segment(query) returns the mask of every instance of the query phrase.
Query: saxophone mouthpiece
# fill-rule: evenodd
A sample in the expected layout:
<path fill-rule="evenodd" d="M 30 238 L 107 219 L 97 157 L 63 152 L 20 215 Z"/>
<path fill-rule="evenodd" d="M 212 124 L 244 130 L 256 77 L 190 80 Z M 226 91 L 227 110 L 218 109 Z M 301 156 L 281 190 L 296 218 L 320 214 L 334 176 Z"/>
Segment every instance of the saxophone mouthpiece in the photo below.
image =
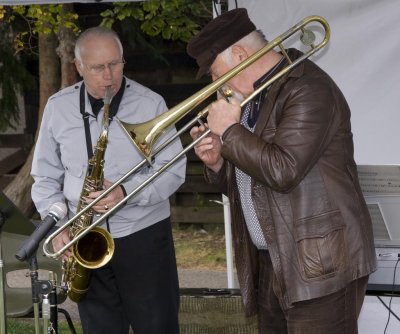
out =
<path fill-rule="evenodd" d="M 109 105 L 111 100 L 111 86 L 107 86 L 105 91 L 105 95 L 104 96 L 103 101 L 105 105 Z"/>

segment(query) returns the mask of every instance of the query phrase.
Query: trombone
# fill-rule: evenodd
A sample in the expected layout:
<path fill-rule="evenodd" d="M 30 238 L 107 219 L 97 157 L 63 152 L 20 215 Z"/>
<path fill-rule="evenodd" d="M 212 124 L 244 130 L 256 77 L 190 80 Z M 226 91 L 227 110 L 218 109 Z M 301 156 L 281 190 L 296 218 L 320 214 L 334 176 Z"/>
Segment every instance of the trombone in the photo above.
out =
<path fill-rule="evenodd" d="M 322 17 L 314 15 L 304 18 L 291 28 L 268 43 L 262 48 L 237 66 L 193 95 L 161 115 L 147 122 L 136 125 L 129 124 L 116 119 L 136 147 L 142 152 L 144 159 L 116 182 L 96 199 L 47 237 L 43 245 L 43 250 L 45 255 L 52 258 L 57 258 L 73 245 L 117 210 L 182 157 L 211 132 L 208 129 L 140 185 L 115 206 L 104 214 L 57 252 L 50 252 L 49 245 L 56 236 L 69 226 L 81 215 L 92 208 L 96 203 L 106 196 L 129 177 L 143 167 L 151 163 L 151 159 L 164 149 L 186 131 L 197 123 L 202 124 L 202 119 L 208 114 L 208 107 L 202 110 L 190 121 L 166 141 L 155 148 L 158 139 L 167 129 L 174 125 L 197 106 L 213 94 L 221 89 L 224 84 L 274 48 L 279 47 L 286 60 L 288 65 L 260 86 L 254 92 L 241 102 L 241 108 L 262 91 L 303 61 L 321 49 L 328 43 L 330 36 L 330 28 L 328 22 Z M 297 32 L 301 32 L 300 41 L 310 49 L 301 56 L 293 61 L 288 56 L 282 43 Z M 313 31 L 305 27 L 311 23 L 318 23 L 322 26 L 324 33 L 322 40 L 315 44 L 316 37 Z"/>

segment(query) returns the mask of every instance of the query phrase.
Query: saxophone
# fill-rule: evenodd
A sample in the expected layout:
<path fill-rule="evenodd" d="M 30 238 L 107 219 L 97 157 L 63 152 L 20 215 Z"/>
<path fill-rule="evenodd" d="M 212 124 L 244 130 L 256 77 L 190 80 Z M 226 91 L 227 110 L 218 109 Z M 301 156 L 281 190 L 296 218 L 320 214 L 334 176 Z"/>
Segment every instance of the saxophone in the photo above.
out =
<path fill-rule="evenodd" d="M 112 257 L 114 250 L 114 242 L 109 232 L 100 227 L 96 227 L 73 245 L 72 250 L 72 255 L 67 260 L 63 260 L 62 267 L 62 276 L 61 283 L 62 289 L 72 301 L 77 302 L 81 300 L 86 294 L 89 289 L 91 270 L 104 266 Z M 104 171 L 104 156 L 108 141 L 109 111 L 111 97 L 110 86 L 107 86 L 104 98 L 104 112 L 102 126 L 102 130 L 95 147 L 93 155 L 88 162 L 88 166 L 83 186 L 77 208 L 77 213 L 85 208 L 87 204 L 84 199 L 89 193 L 103 189 Z M 91 209 L 78 217 L 73 223 L 70 228 L 69 233 L 71 240 L 81 233 L 92 224 L 93 220 L 94 211 Z"/>

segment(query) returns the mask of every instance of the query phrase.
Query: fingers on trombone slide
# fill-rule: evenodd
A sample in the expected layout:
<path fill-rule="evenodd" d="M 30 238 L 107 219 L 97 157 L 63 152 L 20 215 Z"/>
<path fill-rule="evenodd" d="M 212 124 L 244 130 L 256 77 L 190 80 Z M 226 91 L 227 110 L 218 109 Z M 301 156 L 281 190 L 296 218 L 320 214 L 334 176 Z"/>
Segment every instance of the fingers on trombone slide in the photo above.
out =
<path fill-rule="evenodd" d="M 209 131 L 209 129 L 208 124 L 203 121 L 204 120 L 199 119 L 198 121 L 199 125 L 193 132 L 193 136 L 191 136 L 195 139 L 197 139 L 202 136 L 203 136 L 205 132 Z"/>
<path fill-rule="evenodd" d="M 198 120 L 199 126 L 199 130 L 203 128 L 204 128 L 203 132 L 204 131 L 206 127 L 206 123 L 203 123 L 205 122 L 201 119 Z"/>

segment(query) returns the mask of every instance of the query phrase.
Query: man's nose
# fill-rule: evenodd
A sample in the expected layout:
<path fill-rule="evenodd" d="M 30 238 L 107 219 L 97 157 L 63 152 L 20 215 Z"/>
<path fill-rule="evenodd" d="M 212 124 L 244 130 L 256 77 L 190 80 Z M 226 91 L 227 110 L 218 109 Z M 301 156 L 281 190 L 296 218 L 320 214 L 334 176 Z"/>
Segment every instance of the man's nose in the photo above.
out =
<path fill-rule="evenodd" d="M 112 72 L 111 68 L 108 64 L 106 65 L 105 66 L 105 67 L 103 71 L 103 78 L 112 78 Z"/>

